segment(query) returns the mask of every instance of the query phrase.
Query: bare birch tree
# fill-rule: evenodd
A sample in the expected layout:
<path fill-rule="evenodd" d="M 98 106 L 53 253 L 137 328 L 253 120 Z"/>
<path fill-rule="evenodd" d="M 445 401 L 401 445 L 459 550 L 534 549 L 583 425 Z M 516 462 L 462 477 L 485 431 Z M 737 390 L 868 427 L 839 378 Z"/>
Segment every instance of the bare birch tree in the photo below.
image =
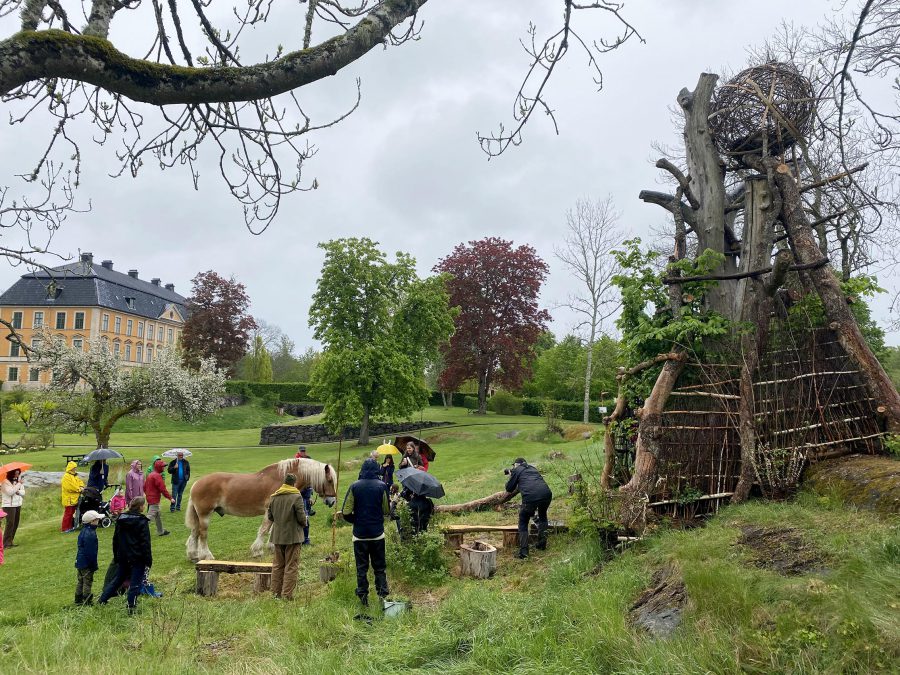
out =
<path fill-rule="evenodd" d="M 610 251 L 620 244 L 624 235 L 617 225 L 620 215 L 616 209 L 611 195 L 593 202 L 587 199 L 578 199 L 573 209 L 566 212 L 566 232 L 563 245 L 554 249 L 554 253 L 578 281 L 581 291 L 570 296 L 563 305 L 577 314 L 581 318 L 575 329 L 586 333 L 586 368 L 584 376 L 584 399 L 583 418 L 584 424 L 589 422 L 590 387 L 593 370 L 593 346 L 606 321 L 616 312 L 621 302 L 617 289 L 612 286 L 612 279 L 620 270 Z"/>

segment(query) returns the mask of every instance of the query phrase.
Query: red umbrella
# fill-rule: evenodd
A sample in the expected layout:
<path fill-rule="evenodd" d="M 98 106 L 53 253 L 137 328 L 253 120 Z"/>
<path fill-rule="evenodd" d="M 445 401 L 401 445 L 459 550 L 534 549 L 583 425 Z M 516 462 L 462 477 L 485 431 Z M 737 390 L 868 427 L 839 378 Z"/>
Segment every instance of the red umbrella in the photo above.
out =
<path fill-rule="evenodd" d="M 14 461 L 1 466 L 0 467 L 0 481 L 5 480 L 9 472 L 18 469 L 22 472 L 26 471 L 33 466 L 30 464 L 18 461 Z"/>

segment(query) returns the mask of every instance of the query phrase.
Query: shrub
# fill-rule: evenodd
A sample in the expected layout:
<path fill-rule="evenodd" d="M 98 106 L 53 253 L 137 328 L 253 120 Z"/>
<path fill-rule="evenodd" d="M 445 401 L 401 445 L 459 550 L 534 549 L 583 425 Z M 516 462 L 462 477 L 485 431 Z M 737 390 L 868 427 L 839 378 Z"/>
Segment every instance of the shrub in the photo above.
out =
<path fill-rule="evenodd" d="M 431 529 L 408 537 L 402 540 L 394 527 L 390 528 L 388 559 L 392 567 L 409 581 L 416 583 L 436 584 L 442 581 L 448 574 L 448 567 L 444 552 L 444 538 L 434 526 L 434 517 L 431 522 Z M 410 516 L 408 506 L 402 500 L 396 509 L 401 529 L 406 532 L 411 531 Z"/>
<path fill-rule="evenodd" d="M 463 407 L 472 410 L 477 410 L 479 406 L 478 403 L 478 398 L 474 396 L 463 396 Z"/>
<path fill-rule="evenodd" d="M 305 382 L 273 382 L 269 383 L 251 382 L 239 380 L 230 380 L 225 383 L 226 393 L 242 395 L 246 398 L 254 398 L 277 401 L 310 401 L 310 384 Z M 277 397 L 272 400 L 271 396 Z"/>
<path fill-rule="evenodd" d="M 522 415 L 523 404 L 522 400 L 505 391 L 499 391 L 490 398 L 488 404 L 488 408 L 498 414 L 505 415 Z"/>

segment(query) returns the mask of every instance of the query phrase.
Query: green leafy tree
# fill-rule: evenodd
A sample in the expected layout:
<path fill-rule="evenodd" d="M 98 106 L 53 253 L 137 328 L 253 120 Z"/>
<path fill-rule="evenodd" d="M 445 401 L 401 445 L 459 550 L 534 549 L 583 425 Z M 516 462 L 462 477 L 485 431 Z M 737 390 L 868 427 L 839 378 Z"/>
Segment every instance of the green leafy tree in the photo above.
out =
<path fill-rule="evenodd" d="M 374 416 L 396 420 L 410 414 L 427 404 L 428 394 L 424 379 L 425 366 L 437 356 L 439 347 L 453 332 L 453 315 L 442 275 L 420 280 L 415 273 L 415 260 L 407 254 L 398 252 L 394 263 L 368 238 L 346 238 L 319 244 L 325 252 L 325 260 L 310 310 L 310 325 L 325 348 L 312 374 L 312 395 L 325 404 L 324 420 L 331 428 L 338 429 L 349 422 L 360 421 L 360 445 L 368 444 L 370 419 Z"/>
<path fill-rule="evenodd" d="M 266 383 L 265 382 L 273 382 L 273 367 L 272 360 L 261 336 L 257 335 L 254 340 L 250 353 L 246 358 L 246 377 L 249 381 Z"/>

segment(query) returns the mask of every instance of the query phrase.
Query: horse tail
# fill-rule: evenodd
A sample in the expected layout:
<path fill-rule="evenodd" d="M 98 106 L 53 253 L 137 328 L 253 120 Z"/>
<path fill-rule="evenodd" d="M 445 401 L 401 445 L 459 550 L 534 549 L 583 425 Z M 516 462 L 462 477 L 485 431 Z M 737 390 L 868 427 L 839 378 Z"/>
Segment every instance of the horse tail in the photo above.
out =
<path fill-rule="evenodd" d="M 185 526 L 195 534 L 199 524 L 199 518 L 192 499 L 190 499 L 185 514 Z"/>

